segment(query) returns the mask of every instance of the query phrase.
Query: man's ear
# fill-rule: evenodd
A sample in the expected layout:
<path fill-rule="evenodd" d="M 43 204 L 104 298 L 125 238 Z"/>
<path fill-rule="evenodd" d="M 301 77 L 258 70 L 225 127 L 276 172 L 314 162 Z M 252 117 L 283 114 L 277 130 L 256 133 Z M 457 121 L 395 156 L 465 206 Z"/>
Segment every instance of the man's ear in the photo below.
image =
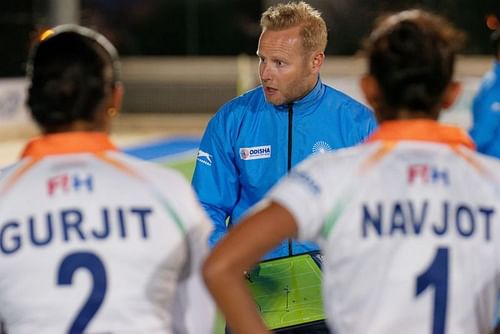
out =
<path fill-rule="evenodd" d="M 312 61 L 312 69 L 315 74 L 319 73 L 321 67 L 324 61 L 325 57 L 325 56 L 324 52 L 317 52 L 313 54 Z"/>
<path fill-rule="evenodd" d="M 451 107 L 456 101 L 462 92 L 462 85 L 461 83 L 456 81 L 452 81 L 447 87 L 443 96 L 442 102 L 441 105 L 442 109 L 447 109 Z"/>
<path fill-rule="evenodd" d="M 360 87 L 364 95 L 366 101 L 372 108 L 375 112 L 379 109 L 380 105 L 379 101 L 380 97 L 380 90 L 377 82 L 373 76 L 368 74 L 366 74 L 361 77 L 360 82 Z"/>

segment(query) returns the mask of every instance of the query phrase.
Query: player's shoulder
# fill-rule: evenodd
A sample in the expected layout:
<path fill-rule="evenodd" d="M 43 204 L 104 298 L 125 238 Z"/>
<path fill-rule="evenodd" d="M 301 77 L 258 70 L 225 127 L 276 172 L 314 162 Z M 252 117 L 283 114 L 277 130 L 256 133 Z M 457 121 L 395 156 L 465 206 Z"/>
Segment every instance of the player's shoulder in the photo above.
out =
<path fill-rule="evenodd" d="M 479 166 L 484 166 L 484 167 L 489 175 L 495 175 L 500 183 L 500 159 L 487 155 L 483 153 L 471 150 L 466 148 L 462 148 L 462 152 L 467 152 L 468 156 L 471 157 L 479 162 Z"/>
<path fill-rule="evenodd" d="M 142 185 L 152 190 L 156 198 L 176 212 L 178 217 L 182 219 L 182 224 L 188 227 L 198 223 L 203 215 L 203 211 L 197 199 L 192 186 L 182 174 L 176 170 L 147 161 L 141 160 L 121 152 L 109 152 L 110 156 L 119 160 L 126 164 L 132 169 L 132 173 L 136 173 L 140 180 L 143 181 Z"/>
<path fill-rule="evenodd" d="M 9 176 L 15 174 L 15 172 L 21 168 L 27 163 L 28 159 L 25 158 L 18 161 L 5 166 L 0 167 L 0 183 L 7 179 Z"/>
<path fill-rule="evenodd" d="M 23 164 L 23 160 L 21 160 L 14 163 L 13 163 L 0 167 L 0 177 L 1 177 L 9 173 L 13 170 L 17 168 L 21 165 Z"/>

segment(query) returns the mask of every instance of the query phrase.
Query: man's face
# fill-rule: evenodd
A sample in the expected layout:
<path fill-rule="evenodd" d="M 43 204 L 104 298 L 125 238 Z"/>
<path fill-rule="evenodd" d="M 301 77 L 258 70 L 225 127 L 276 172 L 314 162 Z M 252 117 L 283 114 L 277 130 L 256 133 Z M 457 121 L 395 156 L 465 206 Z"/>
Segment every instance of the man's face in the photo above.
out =
<path fill-rule="evenodd" d="M 313 57 L 309 52 L 305 52 L 302 45 L 302 39 L 300 35 L 300 27 L 295 27 L 284 30 L 276 31 L 268 30 L 264 30 L 260 36 L 257 54 L 260 58 L 259 67 L 259 73 L 266 99 L 270 103 L 277 105 L 287 104 L 304 96 L 316 85 L 317 73 L 313 71 L 312 66 Z"/>

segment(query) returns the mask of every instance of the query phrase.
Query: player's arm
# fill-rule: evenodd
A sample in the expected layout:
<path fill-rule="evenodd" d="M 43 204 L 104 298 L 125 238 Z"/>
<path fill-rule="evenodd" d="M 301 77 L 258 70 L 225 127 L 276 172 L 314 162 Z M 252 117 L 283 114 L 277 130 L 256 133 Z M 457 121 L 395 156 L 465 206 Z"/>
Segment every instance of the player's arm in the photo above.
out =
<path fill-rule="evenodd" d="M 252 267 L 269 251 L 286 238 L 295 237 L 297 233 L 297 225 L 291 213 L 285 207 L 273 202 L 245 219 L 234 227 L 225 239 L 218 244 L 207 259 L 203 267 L 203 273 L 206 284 L 224 315 L 232 331 L 239 334 L 246 333 L 250 334 L 269 333 L 261 318 L 254 301 L 246 284 L 243 272 Z"/>

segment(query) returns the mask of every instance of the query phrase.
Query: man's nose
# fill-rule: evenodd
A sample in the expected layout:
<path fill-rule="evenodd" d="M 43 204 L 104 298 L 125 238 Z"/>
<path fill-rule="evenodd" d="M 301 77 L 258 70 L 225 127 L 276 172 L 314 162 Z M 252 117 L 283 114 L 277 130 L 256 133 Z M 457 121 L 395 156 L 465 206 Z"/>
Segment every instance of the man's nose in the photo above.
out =
<path fill-rule="evenodd" d="M 267 64 L 262 64 L 261 67 L 261 80 L 266 81 L 270 80 L 272 76 L 272 71 L 269 65 Z"/>

